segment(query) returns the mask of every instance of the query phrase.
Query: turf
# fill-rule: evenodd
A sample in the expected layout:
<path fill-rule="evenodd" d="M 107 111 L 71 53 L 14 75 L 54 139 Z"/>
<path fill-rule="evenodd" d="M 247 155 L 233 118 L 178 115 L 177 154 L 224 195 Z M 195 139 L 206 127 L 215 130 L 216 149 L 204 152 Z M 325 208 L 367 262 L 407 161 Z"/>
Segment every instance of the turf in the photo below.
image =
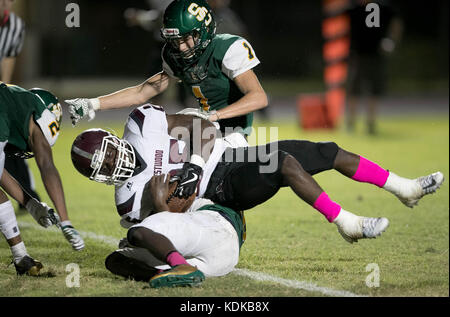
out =
<path fill-rule="evenodd" d="M 352 181 L 333 171 L 314 176 L 331 198 L 348 210 L 364 216 L 384 216 L 390 220 L 390 226 L 381 237 L 371 240 L 364 240 L 352 245 L 343 240 L 333 224 L 329 224 L 323 216 L 296 197 L 289 189 L 282 189 L 273 199 L 247 212 L 247 239 L 242 248 L 238 268 L 268 274 L 279 278 L 307 282 L 322 287 L 369 296 L 449 296 L 449 189 L 447 179 L 437 193 L 423 198 L 417 207 L 410 209 L 401 204 L 395 197 L 376 187 Z M 127 281 L 108 272 L 104 266 L 104 258 L 117 247 L 113 244 L 127 233 L 119 225 L 119 217 L 115 210 L 113 199 L 113 188 L 88 181 L 76 172 L 70 160 L 70 147 L 75 136 L 83 130 L 95 126 L 112 127 L 120 136 L 123 130 L 121 123 L 109 124 L 90 122 L 73 129 L 66 122 L 54 150 L 54 159 L 62 177 L 69 214 L 77 230 L 108 237 L 103 242 L 89 236 L 85 238 L 86 248 L 80 252 L 74 252 L 57 229 L 40 229 L 28 214 L 16 213 L 29 254 L 42 261 L 45 267 L 43 277 L 17 277 L 6 241 L 0 241 L 0 296 L 149 296 L 172 297 L 236 296 L 241 297 L 286 297 L 325 296 L 320 292 L 289 287 L 273 282 L 259 281 L 232 273 L 224 277 L 207 279 L 199 288 L 150 289 L 146 283 Z M 448 179 L 449 171 L 449 124 L 447 116 L 400 117 L 383 118 L 380 124 L 380 134 L 375 137 L 366 136 L 360 126 L 354 135 L 343 131 L 302 131 L 294 121 L 258 122 L 258 126 L 278 126 L 278 138 L 283 139 L 291 138 L 318 141 L 334 141 L 347 150 L 357 153 L 402 176 L 413 178 L 441 170 Z M 379 287 L 369 288 L 365 283 L 367 275 L 366 265 L 376 263 L 380 270 Z M 72 276 L 66 269 L 69 263 L 76 263 L 80 269 L 80 287 L 68 287 L 65 282 Z M 37 188 L 45 201 L 50 202 L 40 179 L 34 160 L 29 160 L 37 180 Z"/>

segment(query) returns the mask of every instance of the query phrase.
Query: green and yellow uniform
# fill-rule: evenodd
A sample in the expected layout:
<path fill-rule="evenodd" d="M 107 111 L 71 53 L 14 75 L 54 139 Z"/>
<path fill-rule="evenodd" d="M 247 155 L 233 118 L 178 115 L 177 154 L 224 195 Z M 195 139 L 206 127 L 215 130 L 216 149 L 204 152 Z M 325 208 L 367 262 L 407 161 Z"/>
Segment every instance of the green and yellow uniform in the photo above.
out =
<path fill-rule="evenodd" d="M 9 155 L 14 155 L 22 157 L 30 157 L 29 138 L 29 126 L 30 118 L 33 118 L 34 122 L 39 126 L 50 145 L 53 146 L 59 134 L 61 114 L 61 108 L 56 98 L 49 93 L 39 89 L 27 90 L 17 86 L 0 83 L 0 142 L 7 143 L 3 151 Z M 56 99 L 50 101 L 49 95 Z M 45 94 L 40 93 L 45 92 Z"/>
<path fill-rule="evenodd" d="M 162 52 L 164 71 L 173 77 L 182 81 L 195 98 L 199 101 L 199 105 L 203 111 L 219 110 L 235 102 L 244 96 L 235 83 L 234 78 L 243 73 L 253 68 L 260 63 L 248 41 L 238 36 L 227 34 L 218 34 L 212 38 L 211 42 L 206 48 L 195 64 L 186 67 L 176 56 L 175 49 L 170 45 L 165 45 Z M 246 135 L 250 133 L 249 129 L 252 125 L 253 119 L 253 113 L 219 121 L 222 130 L 225 131 L 225 127 L 229 127 L 233 128 L 240 127 L 245 129 Z"/>

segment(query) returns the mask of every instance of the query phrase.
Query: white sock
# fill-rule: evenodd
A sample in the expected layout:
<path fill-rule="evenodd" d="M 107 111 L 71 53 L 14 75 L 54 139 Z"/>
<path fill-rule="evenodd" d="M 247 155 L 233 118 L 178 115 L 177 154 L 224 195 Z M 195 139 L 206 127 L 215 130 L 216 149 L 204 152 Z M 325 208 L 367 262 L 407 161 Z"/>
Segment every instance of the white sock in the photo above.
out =
<path fill-rule="evenodd" d="M 17 264 L 24 256 L 28 255 L 26 248 L 23 241 L 11 247 L 10 247 L 13 257 L 14 262 Z"/>
<path fill-rule="evenodd" d="M 383 188 L 391 193 L 404 197 L 409 197 L 418 193 L 420 193 L 421 189 L 420 185 L 414 180 L 409 179 L 401 177 L 392 172 L 389 172 L 389 175 Z"/>
<path fill-rule="evenodd" d="M 0 230 L 3 234 L 7 240 L 9 240 L 19 235 L 20 233 L 13 207 L 11 202 L 8 200 L 0 205 Z"/>
<path fill-rule="evenodd" d="M 357 223 L 359 216 L 356 215 L 341 208 L 341 210 L 337 217 L 332 222 L 339 226 L 343 226 L 344 224 L 353 223 L 351 222 Z"/>

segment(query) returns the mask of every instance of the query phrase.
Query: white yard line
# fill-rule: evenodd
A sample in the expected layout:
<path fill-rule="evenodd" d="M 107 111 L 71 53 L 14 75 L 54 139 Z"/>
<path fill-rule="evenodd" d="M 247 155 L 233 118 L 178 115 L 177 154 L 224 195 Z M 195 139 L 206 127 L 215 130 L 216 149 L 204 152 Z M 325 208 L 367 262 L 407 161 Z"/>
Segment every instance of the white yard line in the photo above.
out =
<path fill-rule="evenodd" d="M 304 290 L 306 291 L 320 293 L 327 296 L 340 297 L 364 297 L 367 295 L 361 295 L 342 290 L 337 290 L 317 285 L 309 282 L 285 279 L 260 272 L 256 272 L 245 269 L 236 269 L 232 273 L 240 276 L 244 276 L 259 281 L 276 283 L 291 288 Z M 113 237 L 101 235 L 92 232 L 78 231 L 83 238 L 88 238 L 105 243 L 112 246 L 117 247 L 119 242 L 119 239 Z M 61 231 L 55 227 L 52 227 L 47 229 L 42 227 L 37 224 L 26 222 L 18 222 L 20 228 L 29 228 L 56 232 Z"/>
<path fill-rule="evenodd" d="M 245 276 L 258 281 L 271 282 L 275 283 L 280 284 L 287 287 L 304 290 L 312 292 L 321 293 L 328 296 L 341 297 L 363 297 L 366 295 L 360 295 L 349 292 L 348 291 L 336 290 L 330 288 L 319 286 L 313 283 L 302 281 L 293 280 L 285 279 L 260 272 L 256 272 L 245 269 L 234 269 L 233 273 L 241 276 Z"/>

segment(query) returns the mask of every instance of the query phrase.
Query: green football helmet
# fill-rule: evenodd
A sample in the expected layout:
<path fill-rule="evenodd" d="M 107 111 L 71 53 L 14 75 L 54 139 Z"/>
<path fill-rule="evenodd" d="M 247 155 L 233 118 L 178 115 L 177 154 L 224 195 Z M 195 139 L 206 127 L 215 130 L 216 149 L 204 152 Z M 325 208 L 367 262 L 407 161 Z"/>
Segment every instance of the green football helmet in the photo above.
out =
<path fill-rule="evenodd" d="M 29 90 L 29 91 L 34 94 L 41 100 L 48 110 L 52 112 L 55 115 L 58 126 L 62 125 L 61 124 L 62 116 L 62 108 L 56 96 L 53 95 L 53 94 L 46 90 L 39 88 L 33 88 Z"/>
<path fill-rule="evenodd" d="M 171 47 L 171 55 L 187 66 L 191 65 L 198 60 L 215 35 L 216 29 L 216 24 L 211 9 L 206 0 L 175 0 L 169 4 L 164 13 L 163 20 L 163 26 L 161 30 L 161 34 L 163 38 Z M 185 38 L 190 35 L 193 36 L 195 44 L 193 48 L 183 52 L 179 51 L 178 45 L 178 41 Z"/>

